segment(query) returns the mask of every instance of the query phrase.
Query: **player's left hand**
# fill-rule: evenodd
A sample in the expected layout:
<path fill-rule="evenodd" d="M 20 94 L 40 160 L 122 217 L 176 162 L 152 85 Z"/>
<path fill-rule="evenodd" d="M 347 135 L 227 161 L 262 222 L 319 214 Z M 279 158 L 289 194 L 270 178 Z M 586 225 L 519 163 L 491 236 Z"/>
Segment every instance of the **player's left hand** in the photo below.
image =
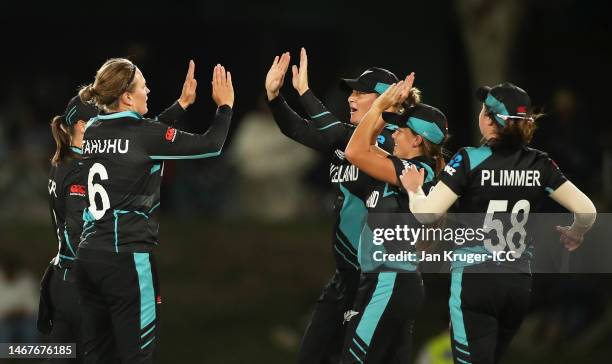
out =
<path fill-rule="evenodd" d="M 402 174 L 400 177 L 400 181 L 405 190 L 411 192 L 416 193 L 423 184 L 424 180 L 424 168 L 417 169 L 417 166 L 411 165 L 403 170 Z"/>
<path fill-rule="evenodd" d="M 571 227 L 567 226 L 556 226 L 556 230 L 560 233 L 560 241 L 565 247 L 569 252 L 573 251 L 579 247 L 582 243 L 584 239 L 583 235 L 577 233 L 572 231 Z"/>
<path fill-rule="evenodd" d="M 196 96 L 197 81 L 194 77 L 195 68 L 195 64 L 193 60 L 190 60 L 188 69 L 185 81 L 183 85 L 182 92 L 180 96 L 178 101 L 181 107 L 185 109 L 195 102 Z"/>

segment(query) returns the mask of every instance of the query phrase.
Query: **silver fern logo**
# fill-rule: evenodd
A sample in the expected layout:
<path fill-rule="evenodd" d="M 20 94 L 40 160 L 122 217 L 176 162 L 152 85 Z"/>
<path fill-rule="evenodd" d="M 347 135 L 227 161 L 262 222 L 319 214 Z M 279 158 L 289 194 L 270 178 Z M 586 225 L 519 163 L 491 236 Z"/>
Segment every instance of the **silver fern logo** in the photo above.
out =
<path fill-rule="evenodd" d="M 355 316 L 359 314 L 359 312 L 351 310 L 349 310 L 344 313 L 344 320 L 343 324 L 347 323 L 348 322 Z"/>

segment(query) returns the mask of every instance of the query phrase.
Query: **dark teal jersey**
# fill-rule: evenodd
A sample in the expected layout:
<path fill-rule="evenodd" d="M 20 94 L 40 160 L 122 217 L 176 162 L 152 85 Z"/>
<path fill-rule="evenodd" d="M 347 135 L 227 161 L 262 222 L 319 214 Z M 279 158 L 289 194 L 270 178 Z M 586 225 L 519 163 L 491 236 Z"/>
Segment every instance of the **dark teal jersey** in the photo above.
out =
<path fill-rule="evenodd" d="M 357 257 L 359 237 L 367 215 L 365 204 L 372 178 L 358 169 L 345 158 L 344 151 L 356 127 L 351 124 L 341 121 L 328 111 L 326 107 L 317 99 L 310 89 L 299 98 L 309 117 L 308 119 L 303 118 L 293 111 L 281 96 L 273 100 L 269 104 L 275 120 L 283 134 L 304 145 L 325 154 L 330 159 L 330 181 L 336 191 L 336 198 L 334 204 L 335 221 L 332 239 L 333 252 L 338 269 L 359 270 L 359 265 Z M 378 144 L 384 151 L 391 152 L 394 145 L 391 135 L 393 129 L 386 127 L 377 138 Z"/>
<path fill-rule="evenodd" d="M 404 189 L 389 183 L 371 179 L 368 195 L 366 200 L 367 220 L 363 227 L 360 237 L 359 246 L 359 262 L 363 271 L 367 272 L 382 271 L 415 271 L 418 266 L 417 256 L 409 260 L 408 253 L 416 254 L 416 241 L 410 241 L 404 238 L 403 231 L 408 228 L 417 228 L 422 226 L 410 212 L 408 195 Z M 389 159 L 393 164 L 398 182 L 404 169 L 414 166 L 425 169 L 425 176 L 423 190 L 428 192 L 435 182 L 435 161 L 431 158 L 421 156 L 410 159 L 403 159 L 389 155 Z M 383 253 L 395 255 L 402 254 L 405 260 L 399 261 L 391 261 L 383 257 Z M 397 231 L 402 231 L 398 239 Z M 406 237 L 411 236 L 406 233 Z"/>
<path fill-rule="evenodd" d="M 137 113 L 130 111 L 101 115 L 88 121 L 83 143 L 83 175 L 87 182 L 87 208 L 83 216 L 85 221 L 80 242 L 80 248 L 120 252 L 149 252 L 158 242 L 158 217 L 160 205 L 160 188 L 162 177 L 164 160 L 196 159 L 219 156 L 228 133 L 232 112 L 228 106 L 218 107 L 214 122 L 204 135 L 191 134 L 153 120 L 144 118 Z"/>
<path fill-rule="evenodd" d="M 466 246 L 455 246 L 455 252 L 470 254 L 488 254 L 501 251 L 512 252 L 517 260 L 513 262 L 504 261 L 499 264 L 512 266 L 522 271 L 529 272 L 533 253 L 533 239 L 530 230 L 529 214 L 539 210 L 545 198 L 567 180 L 556 164 L 544 152 L 524 146 L 512 148 L 485 145 L 478 148 L 467 147 L 459 150 L 446 166 L 440 177 L 441 181 L 459 196 L 456 206 L 457 211 L 463 213 L 471 213 L 483 220 L 476 227 L 484 227 L 487 234 L 487 240 Z M 460 262 L 454 263 L 453 268 L 467 265 Z"/>
<path fill-rule="evenodd" d="M 58 241 L 58 253 L 51 263 L 61 267 L 70 267 L 76 256 L 83 223 L 82 217 L 86 202 L 86 184 L 80 173 L 80 159 L 81 149 L 71 146 L 71 153 L 64 158 L 58 165 L 51 167 L 48 183 L 49 203 L 52 225 Z"/>

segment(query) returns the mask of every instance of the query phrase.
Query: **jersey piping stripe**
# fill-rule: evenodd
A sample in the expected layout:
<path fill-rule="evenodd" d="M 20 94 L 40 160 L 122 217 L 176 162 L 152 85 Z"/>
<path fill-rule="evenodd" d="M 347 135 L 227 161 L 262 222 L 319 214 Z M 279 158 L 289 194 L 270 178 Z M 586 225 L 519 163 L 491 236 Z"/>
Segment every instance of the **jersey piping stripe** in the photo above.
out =
<path fill-rule="evenodd" d="M 325 115 L 330 114 L 330 112 L 329 111 L 325 111 L 325 112 L 320 113 L 311 117 L 313 119 L 318 118 Z"/>
<path fill-rule="evenodd" d="M 327 129 L 333 126 L 341 123 L 340 121 L 336 121 L 336 122 L 330 124 L 324 127 L 319 128 L 316 130 L 320 130 L 319 131 Z"/>
<path fill-rule="evenodd" d="M 73 255 L 74 256 L 76 256 L 76 254 L 74 250 L 71 245 L 69 237 L 66 229 L 64 229 L 64 235 L 67 245 L 69 249 Z"/>
<path fill-rule="evenodd" d="M 338 240 L 347 250 L 350 253 L 356 257 L 357 257 L 357 254 L 355 250 L 354 252 L 354 248 L 350 247 L 339 235 L 340 234 L 336 233 L 336 236 Z"/>
<path fill-rule="evenodd" d="M 179 156 L 150 156 L 151 159 L 156 160 L 169 160 L 190 159 L 200 159 L 218 156 L 221 154 L 221 150 L 218 150 L 220 151 L 208 153 L 195 155 Z"/>
<path fill-rule="evenodd" d="M 355 267 L 355 269 L 359 270 L 359 267 L 352 262 L 339 250 L 337 246 L 334 246 L 334 248 L 338 253 L 339 254 L 350 264 L 354 267 Z"/>
<path fill-rule="evenodd" d="M 451 296 L 449 302 L 450 313 L 454 340 L 468 347 L 469 347 L 466 334 L 461 306 L 462 278 L 463 272 L 463 268 L 459 268 L 451 272 Z"/>
<path fill-rule="evenodd" d="M 355 353 L 352 349 L 349 349 L 349 352 L 352 354 L 355 359 L 359 361 L 359 363 L 363 363 L 363 362 Z"/>

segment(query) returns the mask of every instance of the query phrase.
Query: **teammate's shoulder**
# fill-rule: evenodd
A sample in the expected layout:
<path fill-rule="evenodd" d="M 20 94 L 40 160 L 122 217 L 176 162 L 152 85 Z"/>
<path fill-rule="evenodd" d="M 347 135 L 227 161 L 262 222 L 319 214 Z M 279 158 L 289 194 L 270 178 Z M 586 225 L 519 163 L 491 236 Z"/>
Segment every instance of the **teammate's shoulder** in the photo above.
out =
<path fill-rule="evenodd" d="M 462 161 L 458 160 L 461 155 L 461 159 L 465 158 L 470 170 L 473 170 L 493 155 L 492 149 L 488 145 L 484 145 L 479 147 L 465 147 L 460 149 L 456 154 L 454 159 L 449 163 L 461 163 Z"/>
<path fill-rule="evenodd" d="M 523 149 L 526 153 L 532 154 L 536 156 L 537 158 L 541 158 L 545 159 L 549 158 L 549 157 L 548 153 L 545 152 L 538 149 L 526 146 L 524 146 Z"/>

